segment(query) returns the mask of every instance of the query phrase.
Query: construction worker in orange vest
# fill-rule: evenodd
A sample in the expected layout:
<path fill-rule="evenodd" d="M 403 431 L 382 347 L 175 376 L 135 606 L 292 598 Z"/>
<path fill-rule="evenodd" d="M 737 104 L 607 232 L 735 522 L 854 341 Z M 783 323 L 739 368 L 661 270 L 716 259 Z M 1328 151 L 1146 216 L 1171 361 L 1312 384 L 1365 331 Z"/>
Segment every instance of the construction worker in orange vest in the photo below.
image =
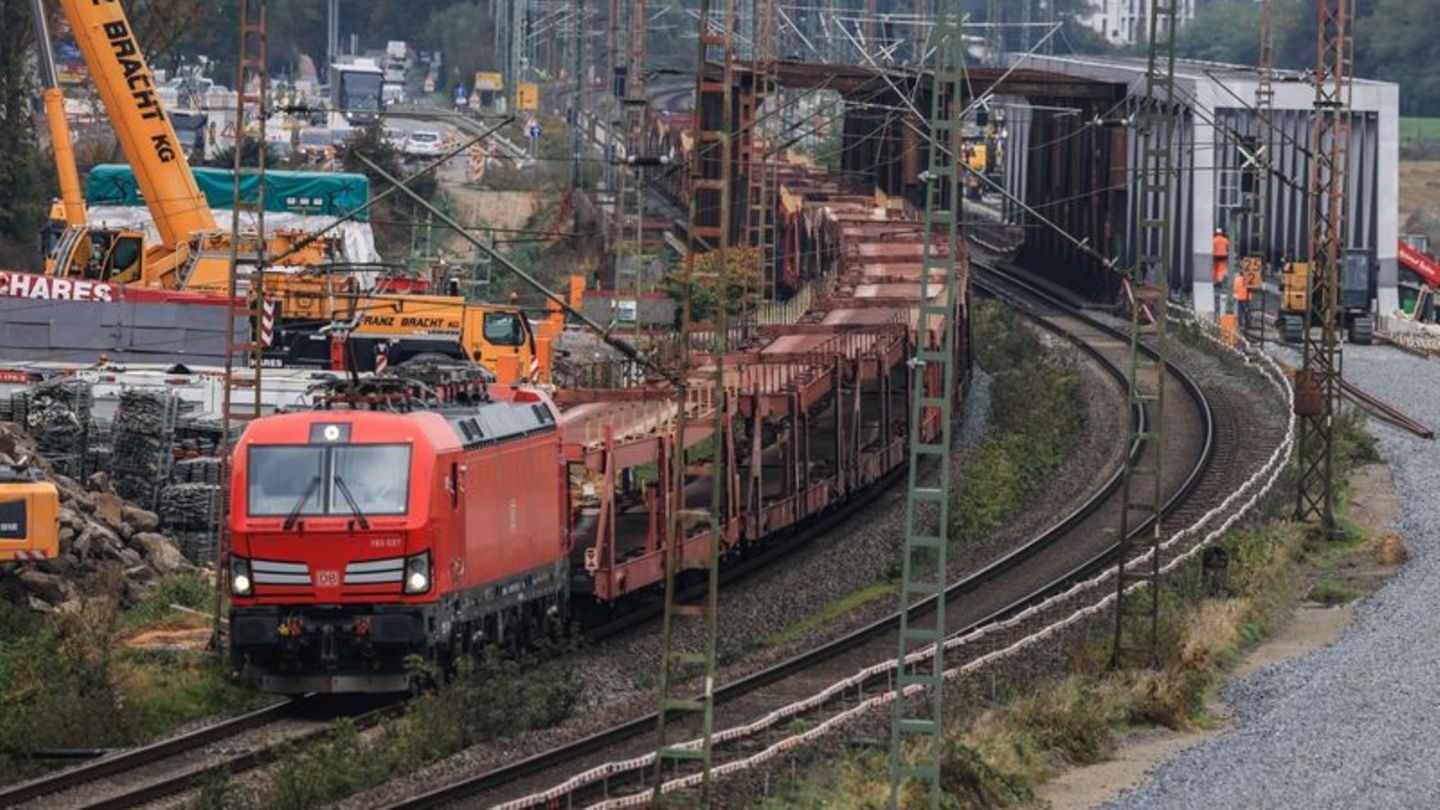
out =
<path fill-rule="evenodd" d="M 1223 228 L 1217 228 L 1212 243 L 1212 250 L 1214 263 L 1213 270 L 1213 281 L 1218 286 L 1223 284 L 1228 270 L 1228 259 L 1230 243 Z"/>
<path fill-rule="evenodd" d="M 1241 272 L 1235 274 L 1233 284 L 1233 293 L 1236 304 L 1236 311 L 1239 329 L 1243 332 L 1248 329 L 1248 316 L 1251 293 L 1245 273 Z"/>

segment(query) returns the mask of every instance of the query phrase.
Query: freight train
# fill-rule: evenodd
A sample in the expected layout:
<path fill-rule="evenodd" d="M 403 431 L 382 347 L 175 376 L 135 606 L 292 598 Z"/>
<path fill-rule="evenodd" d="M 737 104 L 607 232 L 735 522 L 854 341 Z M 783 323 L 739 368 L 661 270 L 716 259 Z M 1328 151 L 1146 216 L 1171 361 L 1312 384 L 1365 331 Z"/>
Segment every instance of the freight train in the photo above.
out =
<path fill-rule="evenodd" d="M 714 475 L 724 476 L 719 538 L 723 560 L 762 542 L 786 542 L 808 522 L 877 491 L 904 468 L 910 431 L 931 442 L 940 435 L 940 409 L 927 404 L 917 426 L 910 424 L 912 375 L 925 374 L 926 403 L 940 402 L 943 384 L 939 366 L 911 367 L 917 341 L 939 346 L 938 321 L 921 330 L 917 314 L 924 242 L 913 211 L 876 207 L 873 197 L 795 185 L 789 187 L 797 242 L 819 257 L 803 307 L 776 307 L 770 323 L 732 341 L 721 420 L 713 418 L 720 401 L 705 385 L 691 385 L 683 402 L 663 385 L 560 389 L 551 396 L 531 388 L 451 380 L 421 385 L 399 376 L 337 383 L 308 410 L 262 417 L 249 423 L 234 452 L 229 519 L 232 658 L 271 692 L 387 692 L 409 688 L 405 661 L 412 655 L 443 663 L 482 645 L 517 646 L 580 605 L 604 607 L 653 598 L 663 586 L 667 554 L 690 566 L 708 558 L 710 531 L 702 496 Z M 952 302 L 959 374 L 948 399 L 959 398 L 969 366 L 964 295 Z M 683 477 L 673 468 L 680 440 L 687 450 Z M 674 428 L 681 408 L 689 415 L 683 435 Z"/>

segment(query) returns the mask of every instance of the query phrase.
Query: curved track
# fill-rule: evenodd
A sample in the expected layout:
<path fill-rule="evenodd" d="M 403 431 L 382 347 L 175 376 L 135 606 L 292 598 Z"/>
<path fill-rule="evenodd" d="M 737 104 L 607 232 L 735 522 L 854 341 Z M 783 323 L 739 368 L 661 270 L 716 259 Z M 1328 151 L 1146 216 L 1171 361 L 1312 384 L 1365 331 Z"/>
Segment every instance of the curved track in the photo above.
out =
<path fill-rule="evenodd" d="M 638 799 L 654 766 L 649 757 L 655 714 L 643 715 L 596 734 L 390 806 L 394 810 L 458 805 L 475 806 L 513 801 L 512 808 L 553 800 L 581 802 L 628 795 Z M 1118 474 L 1110 478 L 1081 509 L 989 566 L 948 586 L 945 596 L 956 636 L 1005 620 L 1114 562 L 1117 545 L 1106 540 L 1105 530 L 1118 525 Z M 716 734 L 715 764 L 753 752 L 756 740 L 741 728 L 803 696 L 823 694 L 828 686 L 872 662 L 893 659 L 898 613 L 776 665 L 716 688 L 716 728 L 737 730 Z M 1172 365 L 1168 373 L 1187 396 L 1167 414 L 1167 458 L 1186 460 L 1171 465 L 1165 483 L 1168 495 L 1167 514 L 1177 514 L 1195 491 L 1214 454 L 1214 414 L 1202 391 L 1183 371 Z M 1126 336 L 1017 279 L 987 272 L 984 278 L 971 277 L 980 288 L 1013 301 L 1039 323 L 1083 347 L 1119 381 L 1127 349 Z M 807 724 L 821 723 L 844 709 L 844 693 L 819 702 L 802 716 Z M 870 694 L 891 688 L 889 672 L 879 671 L 859 687 Z M 583 778 L 572 775 L 594 768 Z"/>

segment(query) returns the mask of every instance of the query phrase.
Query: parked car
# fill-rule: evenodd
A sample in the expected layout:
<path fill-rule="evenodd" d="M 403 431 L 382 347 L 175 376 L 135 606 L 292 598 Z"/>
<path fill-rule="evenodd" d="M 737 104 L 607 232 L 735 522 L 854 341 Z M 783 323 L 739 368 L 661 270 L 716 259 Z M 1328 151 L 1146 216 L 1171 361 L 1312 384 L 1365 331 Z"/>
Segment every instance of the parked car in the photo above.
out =
<path fill-rule="evenodd" d="M 417 130 L 411 132 L 405 141 L 401 149 L 404 154 L 411 157 L 432 157 L 442 155 L 445 149 L 445 139 L 440 132 L 428 130 Z"/>
<path fill-rule="evenodd" d="M 405 130 L 394 127 L 383 127 L 382 137 L 385 144 L 396 151 L 403 151 L 408 134 Z"/>

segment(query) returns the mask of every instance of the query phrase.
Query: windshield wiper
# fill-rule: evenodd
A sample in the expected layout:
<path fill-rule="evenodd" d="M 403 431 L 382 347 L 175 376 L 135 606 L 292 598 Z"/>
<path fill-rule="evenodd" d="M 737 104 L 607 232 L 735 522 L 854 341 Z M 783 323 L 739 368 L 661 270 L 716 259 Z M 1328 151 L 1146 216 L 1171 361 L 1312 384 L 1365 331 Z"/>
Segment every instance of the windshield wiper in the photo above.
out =
<path fill-rule="evenodd" d="M 283 525 L 283 529 L 287 531 L 291 530 L 297 521 L 305 505 L 318 488 L 322 480 L 318 475 L 313 477 L 300 499 L 294 506 L 288 515 Z"/>
<path fill-rule="evenodd" d="M 343 477 L 338 474 L 334 476 L 334 481 L 351 510 L 358 521 L 361 528 L 367 531 L 370 527 L 368 520 L 363 512 L 358 505 Z"/>

